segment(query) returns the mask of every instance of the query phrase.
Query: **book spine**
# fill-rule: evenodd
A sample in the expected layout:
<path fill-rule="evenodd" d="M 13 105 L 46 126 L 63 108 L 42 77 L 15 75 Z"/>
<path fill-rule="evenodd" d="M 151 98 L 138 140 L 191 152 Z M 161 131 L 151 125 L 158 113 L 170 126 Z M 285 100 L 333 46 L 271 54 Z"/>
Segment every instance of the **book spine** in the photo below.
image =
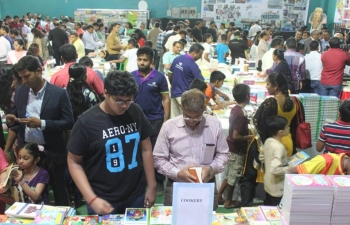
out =
<path fill-rule="evenodd" d="M 17 215 L 19 215 L 29 204 L 30 203 L 26 203 L 16 214 Z"/>

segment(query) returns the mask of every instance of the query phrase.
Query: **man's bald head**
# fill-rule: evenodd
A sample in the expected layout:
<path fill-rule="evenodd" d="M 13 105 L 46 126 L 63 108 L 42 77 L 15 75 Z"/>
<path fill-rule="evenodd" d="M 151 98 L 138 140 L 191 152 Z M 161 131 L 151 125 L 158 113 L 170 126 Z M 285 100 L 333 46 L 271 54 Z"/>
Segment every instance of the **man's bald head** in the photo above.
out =
<path fill-rule="evenodd" d="M 334 37 L 336 37 L 342 40 L 343 39 L 343 35 L 340 33 L 336 33 L 335 32 Z"/>

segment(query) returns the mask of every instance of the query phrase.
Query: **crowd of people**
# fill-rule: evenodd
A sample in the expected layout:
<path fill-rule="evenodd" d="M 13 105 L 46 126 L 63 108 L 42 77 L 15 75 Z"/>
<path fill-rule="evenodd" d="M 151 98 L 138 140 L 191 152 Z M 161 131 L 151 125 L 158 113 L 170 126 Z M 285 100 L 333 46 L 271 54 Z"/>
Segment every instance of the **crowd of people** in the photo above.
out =
<path fill-rule="evenodd" d="M 342 37 L 337 33 L 331 39 L 327 30 L 311 31 L 311 37 L 302 40 L 302 31 L 298 30 L 295 37 L 283 40 L 280 31 L 274 32 L 269 28 L 262 29 L 257 21 L 249 30 L 243 30 L 231 22 L 227 31 L 223 23 L 218 30 L 214 21 L 206 28 L 206 21 L 198 21 L 192 30 L 189 21 L 169 22 L 163 32 L 159 21 L 152 20 L 150 30 L 146 30 L 145 24 L 134 30 L 131 23 L 122 24 L 113 23 L 107 35 L 101 20 L 86 26 L 65 17 L 41 20 L 42 16 L 29 13 L 21 18 L 7 16 L 1 25 L 0 50 L 0 106 L 6 115 L 8 134 L 7 141 L 1 134 L 0 143 L 1 150 L 0 160 L 10 163 L 11 148 L 19 169 L 12 172 L 13 191 L 8 190 L 0 195 L 0 215 L 4 210 L 6 205 L 17 201 L 71 206 L 73 197 L 76 208 L 86 203 L 89 214 L 123 214 L 126 208 L 153 207 L 157 195 L 165 195 L 164 205 L 172 206 L 173 182 L 195 182 L 196 178 L 189 172 L 189 168 L 196 166 L 202 167 L 202 181 L 215 183 L 215 175 L 225 171 L 225 178 L 219 190 L 215 189 L 214 211 L 220 202 L 227 208 L 252 205 L 256 186 L 260 171 L 252 165 L 256 162 L 265 169 L 263 181 L 266 193 L 265 205 L 277 205 L 282 198 L 284 173 L 347 174 L 350 169 L 348 154 L 350 147 L 350 100 L 344 101 L 339 109 L 339 121 L 324 126 L 316 146 L 317 150 L 325 153 L 295 167 L 287 166 L 288 159 L 296 152 L 295 140 L 298 114 L 305 115 L 302 103 L 290 94 L 301 92 L 306 88 L 308 78 L 314 91 L 319 94 L 339 96 L 344 67 L 350 63 L 349 53 L 341 49 Z M 213 42 L 218 42 L 214 50 L 220 63 L 226 63 L 227 57 L 231 57 L 231 64 L 239 57 L 255 60 L 257 67 L 266 75 L 266 88 L 271 98 L 267 98 L 259 107 L 252 119 L 252 128 L 247 128 L 250 121 L 244 107 L 250 103 L 250 86 L 236 83 L 230 96 L 219 91 L 226 77 L 221 71 L 213 71 L 207 84 L 197 63 L 208 63 L 213 57 Z M 127 62 L 125 68 L 118 66 L 105 76 L 94 70 L 91 58 L 96 55 L 95 49 L 100 49 L 100 57 L 116 65 Z M 221 109 L 233 104 L 229 120 L 229 135 L 225 137 L 220 120 L 213 116 L 211 110 Z M 55 59 L 57 65 L 63 64 L 62 68 L 51 76 L 50 80 L 43 79 L 44 66 L 49 58 Z M 241 202 L 232 201 L 233 190 L 238 183 L 241 189 Z M 49 184 L 54 194 L 54 202 L 50 202 L 48 196 Z M 122 45 L 120 36 L 129 36 L 128 45 Z M 26 49 L 30 32 L 34 35 L 33 43 Z M 224 200 L 223 195 L 225 189 L 227 194 Z M 319 37 L 321 31 L 324 38 Z"/>

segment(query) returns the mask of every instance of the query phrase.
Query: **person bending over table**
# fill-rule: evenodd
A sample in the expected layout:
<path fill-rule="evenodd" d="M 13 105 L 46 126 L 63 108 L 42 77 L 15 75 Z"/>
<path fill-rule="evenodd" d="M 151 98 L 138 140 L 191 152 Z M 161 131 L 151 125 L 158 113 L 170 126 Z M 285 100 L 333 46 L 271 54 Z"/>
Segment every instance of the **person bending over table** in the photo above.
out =
<path fill-rule="evenodd" d="M 200 90 L 192 89 L 183 93 L 181 97 L 181 106 L 183 113 L 179 116 L 165 122 L 159 134 L 153 153 L 155 167 L 159 173 L 165 175 L 168 179 L 166 186 L 164 204 L 166 206 L 172 206 L 173 182 L 185 182 L 194 183 L 196 178 L 189 173 L 189 168 L 196 166 L 202 167 L 202 178 L 203 182 L 215 182 L 215 175 L 223 171 L 229 157 L 228 145 L 227 145 L 220 121 L 215 117 L 208 115 L 203 115 L 205 108 L 205 96 Z M 217 191 L 215 187 L 214 204 L 214 211 L 218 205 Z"/>

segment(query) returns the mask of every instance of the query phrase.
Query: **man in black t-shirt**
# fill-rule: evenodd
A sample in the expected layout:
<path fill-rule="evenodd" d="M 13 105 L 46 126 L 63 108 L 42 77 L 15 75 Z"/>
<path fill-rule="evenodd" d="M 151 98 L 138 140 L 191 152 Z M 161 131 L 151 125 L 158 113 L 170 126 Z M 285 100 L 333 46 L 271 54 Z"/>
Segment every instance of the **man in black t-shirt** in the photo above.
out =
<path fill-rule="evenodd" d="M 238 30 L 234 32 L 234 38 L 230 41 L 228 46 L 231 52 L 232 64 L 234 64 L 236 58 L 246 58 L 245 54 L 245 50 L 249 49 L 248 48 L 248 46 L 247 41 L 243 40 L 242 41 L 240 30 L 239 32 Z"/>
<path fill-rule="evenodd" d="M 201 21 L 197 21 L 195 26 L 192 31 L 192 36 L 194 41 L 197 42 L 202 42 L 203 40 L 203 36 L 201 28 L 202 27 L 202 23 Z"/>
<path fill-rule="evenodd" d="M 210 33 L 211 34 L 213 38 L 213 42 L 216 43 L 217 41 L 217 31 L 215 26 L 216 26 L 215 22 L 213 21 L 210 22 L 210 26 L 207 30 L 206 33 Z"/>
<path fill-rule="evenodd" d="M 85 198 L 88 204 L 88 214 L 123 214 L 126 208 L 135 208 L 152 207 L 155 201 L 156 185 L 151 144 L 149 136 L 152 132 L 152 128 L 139 106 L 133 102 L 133 97 L 138 93 L 138 87 L 134 79 L 128 72 L 118 71 L 113 71 L 108 74 L 105 80 L 104 94 L 105 100 L 100 104 L 90 109 L 80 116 L 73 128 L 68 146 L 68 162 L 69 170 L 74 181 Z M 80 165 L 84 159 L 84 168 Z M 146 180 L 148 188 L 146 192 Z"/>

